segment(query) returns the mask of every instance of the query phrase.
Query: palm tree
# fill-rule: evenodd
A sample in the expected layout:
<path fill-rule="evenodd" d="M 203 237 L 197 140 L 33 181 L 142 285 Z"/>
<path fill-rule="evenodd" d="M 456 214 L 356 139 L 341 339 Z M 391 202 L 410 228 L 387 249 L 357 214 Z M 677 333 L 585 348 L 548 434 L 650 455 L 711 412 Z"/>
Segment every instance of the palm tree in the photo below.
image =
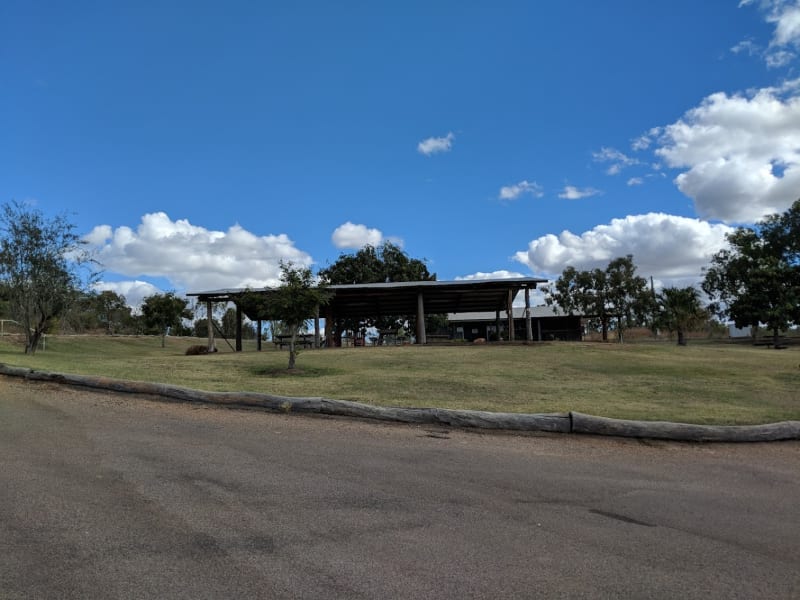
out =
<path fill-rule="evenodd" d="M 658 297 L 658 302 L 660 310 L 659 317 L 659 324 L 671 332 L 677 332 L 678 339 L 677 344 L 682 346 L 686 345 L 685 332 L 693 328 L 705 319 L 706 314 L 700 303 L 698 291 L 693 287 L 680 288 L 670 287 L 662 290 Z"/>

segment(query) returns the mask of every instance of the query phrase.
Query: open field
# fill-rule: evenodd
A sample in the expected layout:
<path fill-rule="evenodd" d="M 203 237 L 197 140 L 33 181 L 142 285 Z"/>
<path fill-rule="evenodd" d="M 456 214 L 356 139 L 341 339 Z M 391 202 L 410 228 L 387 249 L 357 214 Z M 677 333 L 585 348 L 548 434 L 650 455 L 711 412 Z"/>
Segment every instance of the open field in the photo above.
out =
<path fill-rule="evenodd" d="M 246 342 L 244 353 L 233 353 L 224 344 L 216 355 L 184 356 L 185 347 L 204 341 L 193 338 L 168 338 L 164 349 L 156 337 L 49 336 L 46 349 L 28 357 L 9 336 L 0 339 L 0 363 L 44 370 L 160 382 L 213 391 L 251 391 L 290 396 L 320 396 L 388 406 L 457 408 L 528 413 L 576 411 L 616 418 L 719 424 L 751 424 L 800 419 L 800 345 L 777 351 L 745 344 L 699 343 L 680 348 L 671 343 L 602 344 L 598 343 L 548 343 L 529 345 L 446 345 L 306 350 L 300 353 L 297 373 L 286 372 L 287 354 L 265 343 L 263 352 L 254 352 L 254 342 Z"/>

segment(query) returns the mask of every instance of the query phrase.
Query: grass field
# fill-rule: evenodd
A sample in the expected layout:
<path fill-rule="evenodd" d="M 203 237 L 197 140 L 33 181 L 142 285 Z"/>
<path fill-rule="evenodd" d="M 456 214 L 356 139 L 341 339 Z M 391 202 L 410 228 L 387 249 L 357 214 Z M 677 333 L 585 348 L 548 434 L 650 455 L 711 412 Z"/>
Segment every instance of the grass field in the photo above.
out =
<path fill-rule="evenodd" d="M 204 342 L 193 338 L 168 338 L 165 349 L 155 337 L 48 336 L 46 349 L 31 356 L 23 354 L 20 344 L 8 336 L 0 339 L 0 363 L 53 371 L 168 383 L 212 391 L 252 391 L 291 396 L 319 396 L 390 406 L 459 408 L 511 412 L 563 412 L 571 410 L 610 417 L 715 424 L 749 424 L 800 419 L 800 345 L 777 351 L 745 344 L 699 343 L 680 348 L 671 343 L 546 343 L 530 345 L 471 345 L 411 346 L 304 350 L 298 358 L 298 372 L 286 372 L 287 354 L 265 343 L 263 352 L 256 352 L 254 342 L 245 342 L 245 352 L 234 353 L 224 346 L 216 355 L 184 356 L 186 346 Z"/>

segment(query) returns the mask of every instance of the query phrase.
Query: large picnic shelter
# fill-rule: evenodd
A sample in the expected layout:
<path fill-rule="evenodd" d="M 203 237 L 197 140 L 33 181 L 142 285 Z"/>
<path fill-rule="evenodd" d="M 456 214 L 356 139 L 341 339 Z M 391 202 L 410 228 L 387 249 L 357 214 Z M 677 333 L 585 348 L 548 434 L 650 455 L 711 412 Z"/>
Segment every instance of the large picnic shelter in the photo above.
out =
<path fill-rule="evenodd" d="M 333 346 L 335 325 L 338 319 L 355 319 L 388 315 L 417 315 L 416 344 L 428 344 L 425 322 L 425 315 L 491 311 L 495 313 L 499 331 L 500 318 L 508 319 L 512 342 L 514 337 L 513 316 L 513 301 L 519 292 L 524 291 L 525 307 L 527 316 L 526 341 L 533 341 L 533 335 L 530 318 L 530 292 L 546 279 L 523 277 L 523 278 L 446 281 L 421 281 L 334 285 L 326 286 L 332 294 L 330 301 L 309 317 L 314 319 L 314 347 L 321 347 L 320 319 L 325 318 L 325 339 L 328 346 Z M 262 321 L 273 318 L 269 313 L 269 297 L 275 288 L 246 289 L 237 288 L 187 293 L 205 303 L 211 316 L 213 303 L 234 303 L 237 312 L 236 351 L 242 351 L 242 325 L 243 316 L 258 324 L 259 333 Z M 258 303 L 258 308 L 246 300 L 253 293 L 263 296 L 264 301 Z M 209 350 L 214 348 L 214 327 L 209 327 Z M 260 350 L 260 334 L 257 344 Z"/>

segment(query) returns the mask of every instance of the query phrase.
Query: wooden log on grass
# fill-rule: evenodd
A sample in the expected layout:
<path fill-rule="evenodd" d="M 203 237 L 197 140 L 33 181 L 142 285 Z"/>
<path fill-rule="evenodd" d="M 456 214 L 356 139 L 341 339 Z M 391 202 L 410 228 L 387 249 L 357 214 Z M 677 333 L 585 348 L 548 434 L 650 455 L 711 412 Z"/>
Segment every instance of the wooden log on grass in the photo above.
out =
<path fill-rule="evenodd" d="M 587 415 L 571 411 L 572 433 L 578 433 L 624 437 L 700 442 L 756 442 L 800 439 L 800 421 L 786 421 L 762 425 L 728 426 L 701 425 L 658 421 L 641 421 L 616 419 Z"/>
<path fill-rule="evenodd" d="M 22 377 L 29 380 L 39 381 L 133 394 L 148 395 L 179 401 L 206 403 L 237 407 L 255 407 L 277 412 L 311 413 L 418 424 L 430 424 L 525 431 L 542 431 L 568 433 L 570 429 L 570 416 L 564 413 L 546 414 L 523 414 L 429 408 L 414 408 L 382 407 L 354 402 L 314 397 L 285 397 L 253 392 L 212 392 L 165 384 L 39 371 L 0 364 L 0 375 Z"/>

